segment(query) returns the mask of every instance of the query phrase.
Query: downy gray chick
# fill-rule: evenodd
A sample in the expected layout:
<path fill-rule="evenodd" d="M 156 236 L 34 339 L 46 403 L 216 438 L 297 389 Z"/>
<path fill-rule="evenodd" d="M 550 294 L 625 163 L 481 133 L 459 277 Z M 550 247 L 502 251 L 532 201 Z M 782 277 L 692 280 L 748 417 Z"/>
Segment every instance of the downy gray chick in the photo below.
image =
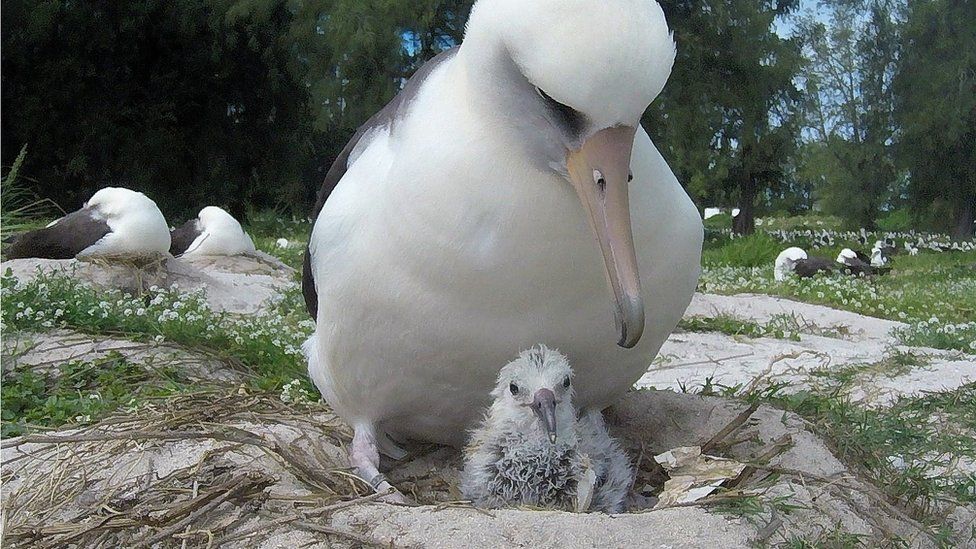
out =
<path fill-rule="evenodd" d="M 501 369 L 496 387 L 491 394 L 495 399 L 480 426 L 473 432 L 465 453 L 465 462 L 461 480 L 462 493 L 476 505 L 490 508 L 522 504 L 581 511 L 594 510 L 614 513 L 623 512 L 625 499 L 633 478 L 632 465 L 618 443 L 610 437 L 599 410 L 585 413 L 579 418 L 573 404 L 572 370 L 565 356 L 542 345 L 527 351 Z"/>

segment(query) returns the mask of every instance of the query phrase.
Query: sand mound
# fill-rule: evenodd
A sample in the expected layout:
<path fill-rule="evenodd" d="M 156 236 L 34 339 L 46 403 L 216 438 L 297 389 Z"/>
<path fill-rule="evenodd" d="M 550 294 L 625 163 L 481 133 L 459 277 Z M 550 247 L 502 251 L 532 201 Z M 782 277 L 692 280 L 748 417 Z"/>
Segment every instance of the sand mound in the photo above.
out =
<path fill-rule="evenodd" d="M 64 273 L 97 287 L 120 289 L 136 295 L 153 286 L 169 288 L 175 284 L 185 290 L 204 289 L 212 310 L 246 314 L 258 312 L 286 287 L 294 284 L 295 271 L 272 256 L 259 252 L 247 255 L 233 256 L 219 256 L 179 259 L 168 256 L 159 256 L 115 261 L 100 259 L 49 260 L 45 259 L 19 259 L 6 261 L 0 264 L 0 270 L 6 272 L 8 268 L 20 280 L 27 280 L 41 273 Z"/>
<path fill-rule="evenodd" d="M 663 481 L 650 456 L 676 446 L 703 445 L 713 454 L 731 457 L 751 465 L 729 491 L 691 505 L 651 511 L 636 506 L 632 513 L 616 516 L 528 510 L 479 511 L 457 502 L 457 451 L 421 445 L 402 463 L 390 464 L 389 479 L 425 505 L 404 508 L 372 501 L 368 488 L 344 470 L 349 431 L 323 406 L 289 408 L 271 395 L 205 393 L 159 401 L 107 418 L 93 427 L 3 441 L 3 500 L 6 541 L 11 547 L 92 546 L 176 546 L 186 539 L 190 546 L 267 547 L 371 545 L 446 547 L 465 545 L 520 547 L 527 545 L 721 547 L 746 547 L 751 541 L 781 542 L 798 533 L 813 539 L 840 526 L 869 540 L 885 540 L 897 535 L 919 546 L 932 545 L 920 528 L 847 470 L 799 418 L 768 407 L 747 408 L 744 404 L 718 399 L 647 390 L 631 392 L 606 414 L 641 470 L 635 490 L 652 492 Z M 787 515 L 770 508 L 757 513 L 751 521 L 705 511 L 718 505 L 735 505 L 772 495 L 797 506 Z"/>

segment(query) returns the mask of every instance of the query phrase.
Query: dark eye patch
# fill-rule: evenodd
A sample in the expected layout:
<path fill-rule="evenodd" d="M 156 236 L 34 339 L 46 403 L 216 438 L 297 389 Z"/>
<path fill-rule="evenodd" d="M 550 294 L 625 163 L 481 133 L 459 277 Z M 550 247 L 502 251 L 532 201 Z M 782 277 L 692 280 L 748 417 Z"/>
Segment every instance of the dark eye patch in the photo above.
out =
<path fill-rule="evenodd" d="M 563 386 L 564 388 L 568 388 L 570 386 L 571 382 L 570 378 L 567 376 L 563 381 Z"/>
<path fill-rule="evenodd" d="M 511 395 L 517 395 L 519 392 L 519 387 L 514 383 L 510 383 L 509 389 L 510 388 Z"/>
<path fill-rule="evenodd" d="M 569 106 L 561 103 L 555 100 L 539 87 L 535 87 L 537 92 L 549 109 L 553 112 L 556 117 L 557 121 L 573 135 L 578 135 L 583 131 L 586 121 L 583 114 Z"/>

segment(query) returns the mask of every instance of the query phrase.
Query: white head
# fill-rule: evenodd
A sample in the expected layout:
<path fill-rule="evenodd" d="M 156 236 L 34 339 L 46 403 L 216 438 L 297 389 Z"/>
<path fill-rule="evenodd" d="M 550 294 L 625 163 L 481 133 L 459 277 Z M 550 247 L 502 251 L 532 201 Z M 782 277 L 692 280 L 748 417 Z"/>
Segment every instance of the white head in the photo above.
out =
<path fill-rule="evenodd" d="M 889 261 L 880 247 L 876 247 L 872 249 L 871 259 L 870 264 L 875 267 L 880 267 L 885 265 Z"/>
<path fill-rule="evenodd" d="M 575 411 L 572 404 L 574 392 L 572 384 L 573 373 L 566 357 L 557 351 L 540 345 L 520 353 L 517 359 L 509 363 L 500 370 L 496 387 L 491 393 L 495 400 L 491 408 L 491 415 L 493 419 L 519 431 L 537 433 L 548 437 L 555 444 L 561 424 L 564 430 L 575 422 Z"/>
<path fill-rule="evenodd" d="M 857 255 L 853 250 L 844 247 L 836 258 L 836 262 L 847 265 L 850 262 L 858 260 Z"/>
<path fill-rule="evenodd" d="M 84 207 L 95 211 L 105 219 L 116 219 L 127 216 L 143 215 L 147 212 L 159 212 L 155 202 L 142 193 L 119 187 L 105 187 L 96 192 L 84 205 Z"/>
<path fill-rule="evenodd" d="M 513 132 L 526 161 L 539 170 L 563 177 L 573 185 L 601 248 L 614 299 L 619 346 L 630 348 L 637 344 L 643 332 L 644 314 L 629 209 L 630 158 L 637 129 L 643 112 L 662 89 L 670 73 L 676 53 L 661 7 L 654 0 L 480 0 L 473 8 L 459 55 L 477 96 L 473 102 L 503 121 Z"/>
<path fill-rule="evenodd" d="M 255 248 L 251 239 L 244 231 L 239 222 L 225 210 L 215 206 L 207 206 L 200 211 L 198 218 L 201 234 L 188 248 L 184 255 L 237 255 L 242 253 L 253 252 Z"/>
<path fill-rule="evenodd" d="M 782 251 L 777 257 L 774 264 L 774 277 L 776 281 L 784 281 L 793 271 L 797 261 L 808 258 L 807 254 L 803 249 L 796 247 L 791 247 Z"/>
<path fill-rule="evenodd" d="M 99 255 L 157 253 L 167 253 L 170 246 L 170 234 L 166 220 L 154 201 L 142 193 L 119 187 L 107 187 L 98 191 L 84 204 L 84 208 L 91 210 L 94 216 L 104 220 L 113 232 L 83 252 L 86 254 Z"/>

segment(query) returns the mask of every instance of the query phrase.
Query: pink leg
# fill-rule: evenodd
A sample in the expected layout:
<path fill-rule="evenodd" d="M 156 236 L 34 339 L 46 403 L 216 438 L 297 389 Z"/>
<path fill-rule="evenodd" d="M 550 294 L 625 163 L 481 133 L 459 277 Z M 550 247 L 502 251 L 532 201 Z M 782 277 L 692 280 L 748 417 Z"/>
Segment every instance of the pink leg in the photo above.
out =
<path fill-rule="evenodd" d="M 350 465 L 356 469 L 358 475 L 373 487 L 376 492 L 384 492 L 392 490 L 390 494 L 381 499 L 390 503 L 411 503 L 408 499 L 387 481 L 385 477 L 378 471 L 379 459 L 379 452 L 373 426 L 368 424 L 359 424 L 354 429 L 354 436 L 349 455 Z"/>

